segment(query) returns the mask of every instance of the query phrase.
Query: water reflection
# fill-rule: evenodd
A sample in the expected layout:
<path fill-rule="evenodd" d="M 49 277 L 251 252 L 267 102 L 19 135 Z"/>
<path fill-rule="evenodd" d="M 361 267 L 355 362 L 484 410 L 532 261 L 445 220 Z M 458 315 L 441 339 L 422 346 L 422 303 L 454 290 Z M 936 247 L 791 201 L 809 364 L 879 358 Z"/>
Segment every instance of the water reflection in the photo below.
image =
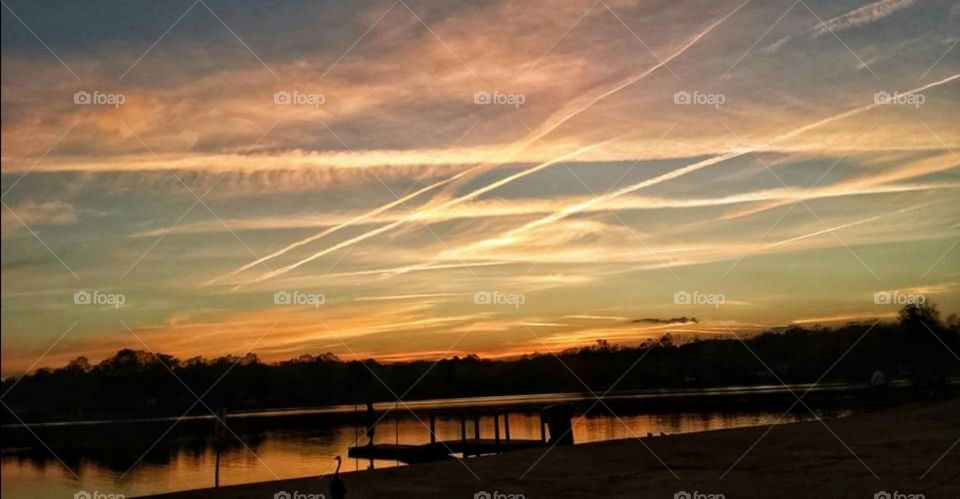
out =
<path fill-rule="evenodd" d="M 2 493 L 4 497 L 56 498 L 71 497 L 78 489 L 125 494 L 129 496 L 213 486 L 215 456 L 211 421 L 184 421 L 171 427 L 170 421 L 147 423 L 113 423 L 105 425 L 34 427 L 33 432 L 49 447 L 49 451 L 24 429 L 4 428 L 2 460 Z M 238 438 L 230 437 L 221 459 L 221 484 L 225 485 L 314 475 L 333 472 L 335 455 L 347 456 L 347 447 L 363 442 L 362 427 L 352 415 L 314 415 L 235 419 L 229 423 Z M 688 412 L 664 414 L 620 413 L 619 417 L 598 412 L 582 418 L 582 408 L 572 424 L 576 443 L 665 434 L 672 434 L 773 423 L 781 416 L 781 412 Z M 379 423 L 376 435 L 377 443 L 425 443 L 430 440 L 425 418 L 398 412 L 389 415 Z M 537 411 L 516 411 L 509 414 L 512 438 L 540 439 L 540 417 Z M 437 439 L 460 439 L 460 419 L 437 417 L 436 424 Z M 344 471 L 366 469 L 371 463 L 345 459 Z M 493 438 L 494 430 L 488 418 L 481 425 L 482 438 Z M 799 413 L 785 417 L 782 422 L 793 422 L 811 417 Z M 373 465 L 379 468 L 404 465 L 393 461 L 376 461 Z M 827 415 L 844 415 L 847 411 L 835 411 Z M 67 467 L 77 474 L 78 482 Z"/>

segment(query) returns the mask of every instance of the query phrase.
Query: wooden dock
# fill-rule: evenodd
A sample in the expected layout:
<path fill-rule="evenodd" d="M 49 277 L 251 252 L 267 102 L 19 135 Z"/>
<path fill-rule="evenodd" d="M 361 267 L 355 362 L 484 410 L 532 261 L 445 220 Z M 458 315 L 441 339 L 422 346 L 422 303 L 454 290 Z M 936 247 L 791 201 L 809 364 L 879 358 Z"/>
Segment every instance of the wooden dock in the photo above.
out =
<path fill-rule="evenodd" d="M 436 416 L 431 414 L 429 424 L 430 442 L 422 444 L 388 444 L 356 445 L 348 449 L 349 458 L 376 460 L 387 460 L 398 461 L 410 464 L 445 460 L 459 455 L 463 457 L 500 453 L 546 446 L 552 444 L 547 440 L 546 421 L 541 419 L 541 439 L 512 439 L 510 433 L 509 418 L 507 413 L 494 413 L 492 417 L 495 438 L 480 438 L 480 415 L 471 415 L 473 434 L 470 438 L 467 434 L 467 416 L 461 416 L 460 421 L 461 438 L 457 440 L 438 441 L 436 437 Z M 504 421 L 501 433 L 501 417 Z"/>

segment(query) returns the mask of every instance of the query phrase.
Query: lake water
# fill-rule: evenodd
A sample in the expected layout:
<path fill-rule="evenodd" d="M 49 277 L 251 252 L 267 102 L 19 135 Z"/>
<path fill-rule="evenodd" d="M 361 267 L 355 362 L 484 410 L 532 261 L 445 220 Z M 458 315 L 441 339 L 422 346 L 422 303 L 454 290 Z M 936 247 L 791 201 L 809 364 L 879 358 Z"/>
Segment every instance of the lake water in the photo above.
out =
<path fill-rule="evenodd" d="M 177 421 L 170 419 L 136 422 L 33 426 L 29 429 L 5 427 L 0 466 L 3 498 L 70 498 L 79 490 L 132 496 L 213 486 L 216 456 L 212 436 L 213 421 L 202 418 Z M 221 456 L 221 485 L 245 483 L 317 475 L 332 472 L 337 454 L 346 457 L 348 447 L 365 441 L 351 407 L 289 411 L 229 418 L 233 434 Z M 584 406 L 575 411 L 573 431 L 576 443 L 665 434 L 674 434 L 776 423 L 783 411 L 721 412 L 681 412 L 662 414 L 619 412 L 617 418 L 599 407 L 583 418 Z M 377 427 L 377 443 L 424 443 L 430 441 L 425 415 L 415 416 L 402 408 L 385 416 Z M 537 411 L 520 407 L 509 411 L 511 434 L 513 438 L 540 438 L 540 419 Z M 460 439 L 460 419 L 439 417 L 436 424 L 437 439 Z M 371 462 L 344 459 L 344 471 L 365 470 Z M 813 418 L 810 414 L 795 413 L 781 419 L 781 424 Z M 492 420 L 484 419 L 481 428 L 482 437 L 493 438 Z M 404 465 L 393 461 L 377 461 L 372 464 L 378 468 Z M 824 416 L 845 416 L 849 411 L 834 411 Z M 481 405 L 495 406 L 495 400 Z"/>

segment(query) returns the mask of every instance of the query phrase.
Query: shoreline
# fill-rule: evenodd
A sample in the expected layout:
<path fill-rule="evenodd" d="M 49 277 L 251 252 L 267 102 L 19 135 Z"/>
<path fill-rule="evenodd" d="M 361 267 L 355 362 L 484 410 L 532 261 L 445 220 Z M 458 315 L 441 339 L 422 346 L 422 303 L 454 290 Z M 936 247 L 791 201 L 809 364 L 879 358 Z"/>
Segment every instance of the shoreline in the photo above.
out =
<path fill-rule="evenodd" d="M 637 439 L 612 440 L 550 449 L 533 449 L 498 455 L 341 474 L 350 498 L 405 497 L 468 498 L 481 491 L 523 495 L 530 499 L 541 497 L 636 497 L 641 493 L 656 497 L 671 497 L 679 491 L 722 494 L 726 497 L 871 497 L 880 491 L 922 494 L 929 498 L 960 496 L 960 449 L 947 452 L 960 438 L 960 399 L 923 402 L 837 419 L 720 430 Z M 328 475 L 143 496 L 155 499 L 234 498 L 238 499 L 271 497 L 281 491 L 328 495 Z"/>
<path fill-rule="evenodd" d="M 809 389 L 810 394 L 829 392 L 840 393 L 859 393 L 872 391 L 875 387 L 866 382 L 834 381 L 822 383 L 795 383 L 786 385 L 768 384 L 724 386 L 652 388 L 616 391 L 602 398 L 605 402 L 614 403 L 673 399 L 700 398 L 706 399 L 737 396 L 767 396 L 788 394 L 792 391 Z M 403 402 L 406 408 L 424 411 L 467 410 L 480 410 L 491 407 L 502 409 L 521 409 L 557 403 L 580 403 L 594 400 L 595 395 L 588 392 L 559 392 L 538 394 L 500 395 L 425 399 Z M 246 410 L 229 413 L 230 420 L 325 415 L 333 416 L 353 415 L 364 411 L 355 404 L 336 404 L 326 406 L 271 408 Z M 114 417 L 57 420 L 30 422 L 30 427 L 52 427 L 93 426 L 111 424 L 131 424 L 182 421 L 211 421 L 216 418 L 209 412 L 185 416 L 165 416 L 132 418 Z M 888 388 L 908 388 L 912 385 L 909 379 L 893 379 L 886 384 Z M 395 410 L 395 403 L 377 401 L 374 405 L 376 411 Z M 25 426 L 21 423 L 0 423 L 0 429 L 6 430 L 19 429 Z M 948 385 L 955 388 L 960 386 L 960 377 L 947 378 Z"/>

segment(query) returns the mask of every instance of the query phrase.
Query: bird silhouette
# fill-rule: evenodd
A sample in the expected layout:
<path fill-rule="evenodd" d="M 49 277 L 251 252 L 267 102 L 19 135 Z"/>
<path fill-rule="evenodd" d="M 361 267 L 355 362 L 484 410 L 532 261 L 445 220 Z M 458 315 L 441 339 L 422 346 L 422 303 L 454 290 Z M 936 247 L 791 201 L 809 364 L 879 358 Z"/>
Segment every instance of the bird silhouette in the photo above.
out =
<path fill-rule="evenodd" d="M 335 459 L 337 463 L 336 469 L 329 485 L 330 496 L 334 499 L 341 499 L 345 498 L 347 490 L 343 481 L 340 475 L 340 469 L 342 462 L 341 456 L 337 455 Z"/>

